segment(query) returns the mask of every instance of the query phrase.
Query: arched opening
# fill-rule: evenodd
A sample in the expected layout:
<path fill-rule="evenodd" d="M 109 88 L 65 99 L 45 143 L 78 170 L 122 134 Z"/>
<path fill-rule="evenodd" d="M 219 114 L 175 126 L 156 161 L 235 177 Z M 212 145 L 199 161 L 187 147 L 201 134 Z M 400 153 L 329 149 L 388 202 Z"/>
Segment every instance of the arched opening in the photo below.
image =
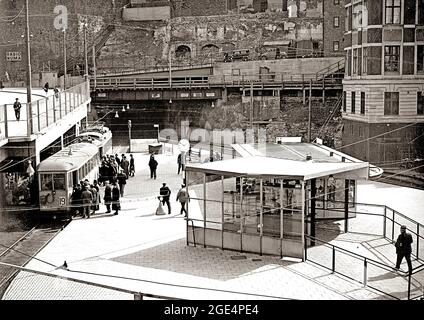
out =
<path fill-rule="evenodd" d="M 202 54 L 202 55 L 209 56 L 213 56 L 219 53 L 219 47 L 213 44 L 210 44 L 203 46 L 201 50 Z"/>
<path fill-rule="evenodd" d="M 191 56 L 191 50 L 188 46 L 184 45 L 179 45 L 181 46 L 178 46 L 175 52 L 176 59 L 177 58 L 190 58 Z"/>

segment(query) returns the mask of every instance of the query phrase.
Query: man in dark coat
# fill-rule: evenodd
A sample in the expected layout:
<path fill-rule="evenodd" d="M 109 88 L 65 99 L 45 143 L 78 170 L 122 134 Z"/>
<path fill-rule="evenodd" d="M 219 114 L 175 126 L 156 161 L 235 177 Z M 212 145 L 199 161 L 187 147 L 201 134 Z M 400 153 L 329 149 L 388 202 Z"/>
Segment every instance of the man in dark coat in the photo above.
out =
<path fill-rule="evenodd" d="M 109 182 L 106 182 L 106 184 L 104 192 L 104 202 L 106 206 L 107 210 L 106 213 L 110 213 L 111 211 L 112 193 L 112 188 Z"/>
<path fill-rule="evenodd" d="M 130 176 L 133 176 L 134 178 L 135 172 L 135 167 L 134 158 L 132 154 L 130 154 L 130 160 L 129 165 L 130 163 L 129 168 Z"/>
<path fill-rule="evenodd" d="M 127 176 L 122 170 L 118 173 L 117 178 L 118 182 L 120 191 L 120 197 L 124 197 L 124 191 L 126 183 L 127 177 Z"/>
<path fill-rule="evenodd" d="M 177 158 L 178 170 L 177 174 L 180 174 L 181 169 L 183 168 L 182 161 L 182 154 L 180 153 Z"/>
<path fill-rule="evenodd" d="M 75 216 L 78 214 L 82 214 L 82 212 L 80 212 L 80 208 L 82 203 L 81 195 L 82 195 L 81 185 L 80 184 L 76 184 L 75 186 L 74 184 L 73 192 L 71 196 L 71 204 L 73 216 Z"/>
<path fill-rule="evenodd" d="M 153 178 L 156 179 L 156 171 L 158 164 L 158 163 L 155 159 L 153 155 L 154 154 L 152 154 L 149 161 L 148 166 L 149 164 L 151 179 Z"/>
<path fill-rule="evenodd" d="M 399 235 L 395 244 L 397 257 L 396 268 L 397 269 L 399 269 L 404 256 L 406 260 L 407 261 L 409 273 L 413 272 L 412 271 L 411 255 L 412 249 L 411 245 L 413 242 L 412 236 L 410 233 L 406 232 L 406 226 L 402 224 L 401 229 L 401 234 Z"/>
<path fill-rule="evenodd" d="M 20 103 L 18 98 L 16 98 L 16 100 L 13 106 L 15 113 L 16 118 L 19 122 L 20 118 L 20 111 L 22 106 L 21 103 Z"/>
<path fill-rule="evenodd" d="M 171 214 L 171 210 L 170 199 L 171 191 L 166 184 L 167 183 L 163 183 L 163 185 L 160 189 L 160 196 L 162 196 L 162 203 L 164 206 L 166 202 L 168 209 L 168 214 Z"/>
<path fill-rule="evenodd" d="M 112 193 L 112 210 L 115 210 L 114 215 L 118 215 L 119 210 L 121 209 L 120 204 L 120 192 L 116 180 L 113 184 Z"/>
<path fill-rule="evenodd" d="M 124 154 L 122 157 L 121 166 L 121 167 L 128 178 L 129 175 L 129 168 L 130 164 L 128 160 Z"/>

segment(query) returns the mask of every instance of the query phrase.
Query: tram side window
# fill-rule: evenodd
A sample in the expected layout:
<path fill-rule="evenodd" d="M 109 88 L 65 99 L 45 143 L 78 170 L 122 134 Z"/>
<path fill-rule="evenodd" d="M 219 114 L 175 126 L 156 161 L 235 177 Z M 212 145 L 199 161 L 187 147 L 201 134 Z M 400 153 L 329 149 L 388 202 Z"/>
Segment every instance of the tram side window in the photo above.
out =
<path fill-rule="evenodd" d="M 63 174 L 55 174 L 53 175 L 54 185 L 54 189 L 57 190 L 65 190 L 65 175 Z"/>
<path fill-rule="evenodd" d="M 44 191 L 48 190 L 52 190 L 53 184 L 52 175 L 50 174 L 42 174 L 41 177 L 41 190 Z"/>

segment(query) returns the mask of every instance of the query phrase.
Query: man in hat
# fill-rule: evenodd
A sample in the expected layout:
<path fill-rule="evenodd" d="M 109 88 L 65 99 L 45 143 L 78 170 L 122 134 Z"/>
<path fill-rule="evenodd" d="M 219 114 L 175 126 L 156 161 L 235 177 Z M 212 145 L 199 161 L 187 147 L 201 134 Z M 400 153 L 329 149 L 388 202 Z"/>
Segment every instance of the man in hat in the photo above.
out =
<path fill-rule="evenodd" d="M 181 188 L 178 193 L 176 199 L 177 202 L 178 200 L 181 204 L 181 207 L 180 214 L 183 214 L 183 212 L 185 213 L 185 217 L 187 217 L 186 204 L 189 200 L 189 195 L 187 189 L 186 190 L 184 183 L 183 185 L 182 183 Z"/>
<path fill-rule="evenodd" d="M 411 255 L 412 249 L 411 245 L 413 241 L 412 236 L 410 233 L 406 232 L 406 226 L 402 225 L 400 231 L 401 229 L 401 234 L 399 235 L 395 244 L 397 257 L 396 268 L 397 269 L 399 269 L 404 256 L 406 260 L 408 265 L 408 270 L 410 274 L 412 271 Z"/>
<path fill-rule="evenodd" d="M 13 106 L 15 112 L 15 116 L 18 121 L 20 120 L 20 111 L 22 106 L 20 102 L 19 103 L 19 98 L 16 98 L 16 100 Z"/>

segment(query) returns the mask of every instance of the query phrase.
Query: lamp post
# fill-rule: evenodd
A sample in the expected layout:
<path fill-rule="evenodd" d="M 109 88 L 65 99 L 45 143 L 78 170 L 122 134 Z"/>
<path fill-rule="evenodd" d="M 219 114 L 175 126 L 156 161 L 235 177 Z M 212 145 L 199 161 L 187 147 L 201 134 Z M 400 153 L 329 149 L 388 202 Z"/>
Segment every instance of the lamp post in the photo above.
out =
<path fill-rule="evenodd" d="M 157 128 L 157 140 L 159 144 L 159 124 L 154 124 L 154 127 Z"/>
<path fill-rule="evenodd" d="M 132 124 L 131 120 L 128 120 L 129 137 L 129 153 L 131 153 L 131 130 Z"/>
<path fill-rule="evenodd" d="M 64 68 L 64 87 L 63 89 L 65 92 L 66 88 L 66 81 L 67 67 L 67 63 L 66 58 L 67 60 L 66 54 L 67 56 L 66 49 L 66 30 L 65 28 L 61 31 L 63 31 L 63 50 Z M 66 92 L 65 94 L 65 100 L 66 98 Z"/>
<path fill-rule="evenodd" d="M 27 120 L 28 118 L 27 125 L 27 132 L 29 136 L 33 133 L 32 129 L 32 103 L 31 105 L 32 97 L 32 85 L 31 72 L 32 74 L 31 65 L 30 41 L 29 24 L 29 7 L 28 0 L 25 0 L 25 17 L 26 21 L 25 28 L 26 55 L 27 69 Z"/>
<path fill-rule="evenodd" d="M 87 43 L 87 28 L 88 24 L 85 22 L 84 24 L 83 22 L 84 40 L 84 50 L 85 68 L 85 72 L 84 77 L 87 81 L 88 77 L 88 60 Z"/>

